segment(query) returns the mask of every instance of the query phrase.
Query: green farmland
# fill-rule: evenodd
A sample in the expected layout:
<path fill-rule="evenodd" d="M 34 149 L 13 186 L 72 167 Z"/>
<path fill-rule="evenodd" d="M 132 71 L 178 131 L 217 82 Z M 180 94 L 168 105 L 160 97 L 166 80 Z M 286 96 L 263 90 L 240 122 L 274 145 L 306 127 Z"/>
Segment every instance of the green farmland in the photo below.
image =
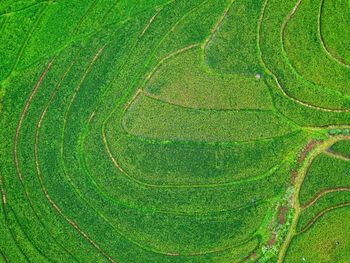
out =
<path fill-rule="evenodd" d="M 0 263 L 89 262 L 136 263 L 234 263 L 243 262 L 274 263 L 350 263 L 350 0 L 26 0 L 0 0 Z"/>

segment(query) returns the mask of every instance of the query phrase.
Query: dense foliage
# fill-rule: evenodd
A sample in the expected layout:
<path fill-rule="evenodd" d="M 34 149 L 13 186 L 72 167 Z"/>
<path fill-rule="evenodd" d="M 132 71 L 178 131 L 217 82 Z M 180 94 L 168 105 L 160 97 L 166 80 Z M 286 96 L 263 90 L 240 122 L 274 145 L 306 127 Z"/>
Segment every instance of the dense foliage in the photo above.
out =
<path fill-rule="evenodd" d="M 346 0 L 264 0 L 78 0 L 1 0 L 0 5 L 0 168 L 1 209 L 0 218 L 0 262 L 231 262 L 300 262 L 308 252 L 307 262 L 344 262 L 349 259 L 350 238 L 343 232 L 349 230 L 350 178 L 349 146 L 350 104 L 350 35 L 349 6 Z"/>

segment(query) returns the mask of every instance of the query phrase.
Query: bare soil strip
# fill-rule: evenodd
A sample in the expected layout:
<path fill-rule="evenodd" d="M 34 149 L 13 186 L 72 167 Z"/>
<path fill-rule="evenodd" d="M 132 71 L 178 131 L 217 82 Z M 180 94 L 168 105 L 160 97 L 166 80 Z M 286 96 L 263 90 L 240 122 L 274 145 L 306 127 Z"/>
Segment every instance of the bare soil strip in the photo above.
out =
<path fill-rule="evenodd" d="M 113 156 L 108 145 L 106 137 L 105 132 L 102 132 L 103 138 L 103 142 L 107 151 L 109 157 L 112 161 L 115 167 L 116 167 L 125 175 L 130 178 L 128 174 L 125 171 L 118 163 Z"/>
<path fill-rule="evenodd" d="M 0 188 L 2 196 L 2 204 L 4 208 L 6 205 L 6 190 L 5 190 L 3 177 L 0 174 Z"/>
<path fill-rule="evenodd" d="M 89 125 L 91 121 L 95 115 L 95 111 L 93 111 L 90 116 L 88 120 L 88 123 Z"/>
<path fill-rule="evenodd" d="M 144 29 L 140 35 L 140 37 L 142 37 L 148 29 L 152 23 L 153 21 L 160 12 L 162 10 L 160 9 L 158 10 L 157 10 L 155 14 L 152 16 Z"/>
<path fill-rule="evenodd" d="M 19 140 L 20 130 L 25 116 L 28 110 L 32 100 L 39 88 L 47 73 L 51 67 L 53 62 L 53 60 L 51 60 L 42 74 L 39 79 L 39 80 L 36 85 L 25 106 L 24 110 L 23 110 L 17 127 L 16 132 L 14 143 L 14 158 L 17 171 L 19 178 L 23 185 L 24 181 L 21 172 L 19 168 L 19 163 L 17 153 L 17 147 Z"/>
<path fill-rule="evenodd" d="M 125 107 L 126 112 L 132 104 L 136 99 L 142 91 L 141 89 L 138 89 L 134 96 L 133 97 L 128 103 Z"/>

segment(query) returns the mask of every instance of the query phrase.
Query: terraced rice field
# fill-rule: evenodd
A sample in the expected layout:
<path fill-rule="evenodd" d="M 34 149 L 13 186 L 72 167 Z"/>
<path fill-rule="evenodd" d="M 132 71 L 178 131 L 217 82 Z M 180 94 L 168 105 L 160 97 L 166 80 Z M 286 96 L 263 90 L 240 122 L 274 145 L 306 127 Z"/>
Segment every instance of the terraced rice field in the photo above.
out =
<path fill-rule="evenodd" d="M 128 262 L 132 263 L 181 262 L 350 262 L 350 2 L 346 0 L 99 0 L 1 0 L 0 6 L 0 172 L 1 207 L 0 220 L 0 262 Z"/>

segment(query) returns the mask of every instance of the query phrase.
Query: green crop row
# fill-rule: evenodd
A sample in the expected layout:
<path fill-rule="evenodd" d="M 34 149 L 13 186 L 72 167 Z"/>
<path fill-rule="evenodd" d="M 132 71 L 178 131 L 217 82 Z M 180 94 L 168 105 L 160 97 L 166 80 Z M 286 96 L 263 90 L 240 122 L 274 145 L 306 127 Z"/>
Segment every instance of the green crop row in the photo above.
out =
<path fill-rule="evenodd" d="M 261 56 L 263 62 L 271 73 L 275 76 L 279 83 L 280 87 L 276 87 L 277 83 L 273 83 L 276 90 L 283 89 L 287 96 L 313 106 L 331 109 L 346 109 L 349 105 L 349 98 L 335 88 L 323 86 L 313 82 L 313 78 L 320 76 L 324 79 L 335 79 L 329 76 L 332 72 L 333 68 L 341 72 L 343 80 L 339 80 L 338 89 L 345 90 L 348 72 L 335 62 L 327 58 L 327 55 L 322 53 L 321 57 L 333 66 L 323 67 L 322 63 L 317 64 L 313 61 L 311 66 L 305 64 L 309 62 L 308 56 L 313 55 L 314 60 L 318 59 L 311 47 L 315 48 L 320 46 L 314 44 L 314 38 L 309 39 L 315 32 L 317 25 L 311 24 L 308 28 L 302 25 L 311 23 L 316 19 L 314 14 L 307 12 L 304 17 L 310 20 L 304 21 L 298 18 L 300 13 L 298 8 L 293 16 L 292 11 L 297 5 L 296 1 L 283 2 L 276 0 L 272 1 L 268 1 L 262 13 L 262 18 L 260 22 L 259 40 Z M 299 74 L 290 61 L 290 56 L 298 56 L 298 63 L 305 61 L 304 66 L 304 71 L 313 69 L 313 73 L 308 73 L 311 79 L 305 79 L 303 75 Z M 307 2 L 302 2 L 299 8 L 306 8 L 313 10 L 309 12 L 316 12 L 319 10 Z M 310 121 L 319 119 L 316 117 L 309 117 Z M 293 23 L 293 29 L 290 24 L 293 20 L 301 24 Z M 320 71 L 318 74 L 315 67 L 320 67 Z M 317 115 L 317 108 L 314 108 L 314 114 Z M 305 31 L 309 28 L 313 32 Z M 296 112 L 293 108 L 289 112 Z M 309 54 L 306 49 L 310 47 Z M 301 104 L 296 106 L 303 108 Z M 287 37 L 288 42 L 284 41 Z"/>
<path fill-rule="evenodd" d="M 336 153 L 339 154 L 343 155 L 345 157 L 350 157 L 350 141 L 346 140 L 342 140 L 334 144 L 330 149 Z M 343 134 L 343 131 L 342 132 Z"/>
<path fill-rule="evenodd" d="M 129 133 L 134 135 L 151 139 L 183 141 L 189 141 L 187 140 L 212 142 L 219 141 L 247 141 L 252 140 L 267 139 L 284 135 L 297 130 L 298 128 L 292 126 L 282 117 L 271 111 L 240 110 L 226 111 L 194 110 L 168 104 L 148 97 L 141 93 L 128 110 L 123 119 L 123 127 Z"/>
<path fill-rule="evenodd" d="M 345 1 L 322 1 L 320 13 L 321 13 L 320 22 L 320 32 L 324 42 L 325 47 L 328 51 L 332 57 L 344 64 L 350 65 L 350 51 L 346 48 L 349 44 L 349 38 L 343 36 L 349 36 L 350 34 L 349 28 L 350 20 L 349 16 L 347 14 L 349 7 L 348 3 Z"/>
<path fill-rule="evenodd" d="M 300 203 L 305 204 L 313 198 L 319 193 L 325 190 L 330 189 L 341 187 L 350 187 L 350 173 L 349 175 L 350 167 L 350 163 L 344 160 L 335 158 L 326 154 L 322 154 L 315 158 L 309 169 L 300 191 Z"/>
<path fill-rule="evenodd" d="M 317 220 L 319 215 L 320 216 L 329 209 L 335 208 L 339 206 L 345 205 L 350 202 L 350 187 L 347 189 L 341 189 L 337 190 L 337 189 L 333 192 L 326 193 L 319 198 L 315 203 L 308 207 L 302 213 L 299 219 L 298 224 L 298 231 L 302 231 L 307 228 L 313 225 L 313 220 Z"/>
<path fill-rule="evenodd" d="M 347 124 L 350 114 L 333 109 L 344 109 L 350 105 L 344 88 L 348 82 L 346 70 L 323 51 L 319 59 L 316 51 L 305 54 L 296 52 L 295 44 L 306 45 L 305 35 L 315 36 L 315 27 L 309 33 L 306 26 L 299 36 L 295 30 L 302 22 L 301 16 L 310 16 L 304 22 L 313 25 L 318 4 L 311 1 L 302 3 L 295 16 L 284 26 L 284 21 L 296 3 L 273 0 L 257 3 L 251 0 L 201 0 L 101 1 L 95 0 L 73 1 L 5 1 L 0 2 L 0 93 L 2 108 L 0 120 L 0 190 L 1 197 L 0 234 L 0 258 L 10 262 L 238 262 L 249 259 L 256 261 L 267 248 L 272 217 L 277 203 L 292 181 L 292 167 L 300 151 L 313 134 L 301 127 Z M 300 193 L 303 205 L 321 190 L 349 184 L 348 178 L 343 176 L 349 170 L 347 162 L 322 154 L 313 162 Z M 307 239 L 318 238 L 325 224 L 335 231 L 325 231 L 331 237 L 344 238 L 338 235 L 335 223 L 348 227 L 346 222 L 339 222 L 338 209 L 319 219 L 311 229 L 294 240 L 287 258 L 302 255 L 305 242 L 302 236 L 314 233 Z M 301 220 L 338 201 L 327 194 L 307 210 Z M 339 57 L 347 53 L 338 48 L 343 43 L 327 37 L 328 45 L 340 50 Z M 307 58 L 324 63 L 307 69 L 305 65 Z M 348 247 L 342 247 L 332 259 L 341 259 Z M 321 84 L 315 81 L 319 67 L 322 72 Z M 329 73 L 339 74 L 340 78 L 329 78 Z M 325 20 L 330 5 L 325 2 Z M 349 214 L 340 209 L 343 219 Z M 268 254 L 274 257 L 274 248 Z M 281 27 L 286 27 L 282 37 Z"/>
<path fill-rule="evenodd" d="M 201 48 L 192 48 L 164 62 L 156 71 L 145 87 L 145 92 L 158 99 L 169 103 L 191 108 L 208 109 L 260 109 L 265 110 L 272 109 L 272 103 L 269 90 L 264 81 L 256 78 L 253 73 L 250 77 L 230 74 L 222 75 L 204 68 L 201 59 Z"/>
<path fill-rule="evenodd" d="M 349 207 L 336 209 L 327 213 L 316 222 L 311 229 L 295 237 L 292 242 L 287 252 L 285 262 L 346 262 L 349 256 L 348 252 L 350 248 L 348 238 L 348 233 L 350 230 L 350 211 Z"/>

